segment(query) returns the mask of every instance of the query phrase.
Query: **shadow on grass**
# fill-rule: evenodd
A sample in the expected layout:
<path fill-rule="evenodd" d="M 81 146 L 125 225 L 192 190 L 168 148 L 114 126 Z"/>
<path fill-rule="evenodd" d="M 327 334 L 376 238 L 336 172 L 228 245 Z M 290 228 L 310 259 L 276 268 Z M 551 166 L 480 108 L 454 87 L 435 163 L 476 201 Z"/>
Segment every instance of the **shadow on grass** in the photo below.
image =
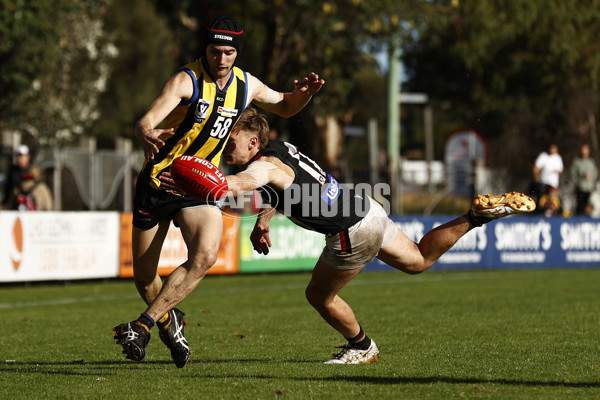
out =
<path fill-rule="evenodd" d="M 578 388 L 600 388 L 600 382 L 574 382 L 552 381 L 517 380 L 507 379 L 490 379 L 447 377 L 442 376 L 430 377 L 379 377 L 357 376 L 342 376 L 304 377 L 290 377 L 270 375 L 241 375 L 237 374 L 227 375 L 221 374 L 217 375 L 207 374 L 201 374 L 196 372 L 189 378 L 227 379 L 231 378 L 260 379 L 288 379 L 300 381 L 312 381 L 317 382 L 322 381 L 362 383 L 378 385 L 421 384 L 443 383 L 454 384 L 493 384 L 519 386 L 563 387 Z"/>
<path fill-rule="evenodd" d="M 381 385 L 392 384 L 424 384 L 439 383 L 462 384 L 496 384 L 518 386 L 536 386 L 559 387 L 586 388 L 600 388 L 600 382 L 577 382 L 524 380 L 514 379 L 504 379 L 500 378 L 496 379 L 464 378 L 439 376 L 433 377 L 367 377 L 363 376 L 357 377 L 345 377 L 333 376 L 321 378 L 323 380 L 338 380 L 342 379 L 351 382 L 377 384 Z"/>
<path fill-rule="evenodd" d="M 189 378 L 224 379 L 236 378 L 273 380 L 274 379 L 287 379 L 301 381 L 327 382 L 328 381 L 337 382 L 341 381 L 379 385 L 420 384 L 444 383 L 453 384 L 492 384 L 518 386 L 527 386 L 581 388 L 600 388 L 600 381 L 588 382 L 577 382 L 507 379 L 500 378 L 492 379 L 441 376 L 429 377 L 380 377 L 337 375 L 313 377 L 305 376 L 287 376 L 259 374 L 220 374 L 203 373 L 194 368 L 194 362 L 184 369 L 190 372 Z M 162 360 L 135 362 L 124 360 L 111 360 L 87 362 L 83 360 L 75 360 L 73 361 L 41 362 L 13 362 L 0 366 L 0 372 L 53 374 L 60 375 L 97 375 L 97 369 L 104 369 L 104 367 L 129 367 L 146 370 L 154 369 L 158 366 L 173 365 L 172 361 Z M 219 360 L 199 360 L 195 363 L 211 364 L 262 363 L 273 363 L 273 360 L 261 359 L 223 359 Z M 339 368 L 339 366 L 323 366 L 320 361 L 299 361 L 291 363 L 313 363 L 326 368 Z M 350 373 L 359 371 L 344 366 L 345 370 L 338 369 L 336 372 Z M 105 370 L 104 374 L 113 375 L 118 374 L 123 368 L 109 371 Z M 67 368 L 76 366 L 82 367 L 80 369 Z M 290 363 L 289 361 L 276 363 Z"/>
<path fill-rule="evenodd" d="M 173 365 L 172 361 L 162 360 L 153 361 L 135 362 L 124 360 L 114 360 L 87 362 L 83 360 L 73 360 L 75 361 L 38 362 L 34 361 L 26 362 L 8 362 L 4 365 L 0 365 L 0 373 L 39 374 L 81 376 L 97 375 L 97 370 L 103 370 L 105 375 L 114 375 L 118 373 L 118 369 L 113 369 L 113 367 L 132 367 L 136 369 L 154 369 L 158 366 L 163 365 Z"/>
<path fill-rule="evenodd" d="M 30 373 L 62 375 L 78 375 L 82 376 L 91 375 L 96 375 L 98 370 L 106 371 L 108 375 L 114 375 L 118 373 L 118 369 L 111 371 L 112 367 L 136 369 L 137 370 L 155 370 L 157 366 L 173 366 L 174 371 L 176 368 L 171 360 L 149 360 L 138 362 L 127 360 L 111 360 L 95 361 L 73 360 L 71 361 L 21 361 L 7 362 L 3 365 L 0 365 L 0 373 L 6 372 L 24 374 Z M 206 363 L 221 364 L 252 363 L 268 363 L 274 361 L 267 359 L 242 359 L 238 360 L 226 359 L 220 360 L 211 360 Z M 188 366 L 187 370 L 192 370 L 193 367 Z M 198 360 L 197 363 L 204 362 L 203 360 Z"/>

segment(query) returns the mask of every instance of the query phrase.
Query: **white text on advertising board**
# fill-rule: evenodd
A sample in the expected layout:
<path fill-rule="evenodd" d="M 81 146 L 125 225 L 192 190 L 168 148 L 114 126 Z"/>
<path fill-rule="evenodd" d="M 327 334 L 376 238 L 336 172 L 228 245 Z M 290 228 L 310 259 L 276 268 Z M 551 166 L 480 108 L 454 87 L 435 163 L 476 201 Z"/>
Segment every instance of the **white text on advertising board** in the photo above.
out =
<path fill-rule="evenodd" d="M 551 229 L 550 223 L 543 221 L 538 221 L 534 223 L 520 222 L 511 224 L 499 222 L 495 225 L 495 243 L 496 249 L 500 251 L 505 250 L 542 250 L 549 250 L 552 244 Z"/>

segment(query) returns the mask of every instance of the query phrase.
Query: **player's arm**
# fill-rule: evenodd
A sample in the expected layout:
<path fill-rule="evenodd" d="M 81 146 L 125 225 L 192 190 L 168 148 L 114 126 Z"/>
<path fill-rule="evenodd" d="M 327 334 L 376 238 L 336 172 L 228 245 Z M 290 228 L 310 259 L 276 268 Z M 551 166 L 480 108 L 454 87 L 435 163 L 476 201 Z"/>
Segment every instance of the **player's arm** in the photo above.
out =
<path fill-rule="evenodd" d="M 160 138 L 162 134 L 174 132 L 172 128 L 168 129 L 155 129 L 182 100 L 187 100 L 191 98 L 194 92 L 194 86 L 190 77 L 186 72 L 180 71 L 171 77 L 164 86 L 160 95 L 154 100 L 145 114 L 135 125 L 135 134 L 143 147 L 146 161 L 154 158 L 154 154 L 164 145 L 164 141 Z"/>
<path fill-rule="evenodd" d="M 251 163 L 245 170 L 234 175 L 230 175 L 226 176 L 228 188 L 228 195 L 238 196 L 243 193 L 259 188 L 268 184 L 278 189 L 283 190 L 289 186 L 293 181 L 293 177 L 291 177 L 278 166 L 268 161 L 259 158 L 259 159 Z"/>
<path fill-rule="evenodd" d="M 288 92 L 284 93 L 275 91 L 264 84 L 254 76 L 248 74 L 249 84 L 251 90 L 252 102 L 259 107 L 283 117 L 289 117 L 297 113 L 308 104 L 313 95 L 317 93 L 325 83 L 324 79 L 319 79 L 319 76 L 313 72 L 299 81 L 295 79 L 294 83 L 296 88 L 295 92 Z"/>

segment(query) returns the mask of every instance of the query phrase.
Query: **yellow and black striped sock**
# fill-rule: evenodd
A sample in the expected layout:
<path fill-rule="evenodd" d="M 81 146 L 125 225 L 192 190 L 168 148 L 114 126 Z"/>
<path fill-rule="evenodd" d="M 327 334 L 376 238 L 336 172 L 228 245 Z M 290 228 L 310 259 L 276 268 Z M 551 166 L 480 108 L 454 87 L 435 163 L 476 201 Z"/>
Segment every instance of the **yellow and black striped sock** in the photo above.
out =
<path fill-rule="evenodd" d="M 171 312 L 168 312 L 156 322 L 156 324 L 159 328 L 159 330 L 163 331 L 167 329 L 169 326 L 172 320 L 171 317 Z"/>
<path fill-rule="evenodd" d="M 134 323 L 135 324 L 144 328 L 145 328 L 147 332 L 150 332 L 150 330 L 154 325 L 155 323 L 149 315 L 143 312 L 140 316 Z"/>

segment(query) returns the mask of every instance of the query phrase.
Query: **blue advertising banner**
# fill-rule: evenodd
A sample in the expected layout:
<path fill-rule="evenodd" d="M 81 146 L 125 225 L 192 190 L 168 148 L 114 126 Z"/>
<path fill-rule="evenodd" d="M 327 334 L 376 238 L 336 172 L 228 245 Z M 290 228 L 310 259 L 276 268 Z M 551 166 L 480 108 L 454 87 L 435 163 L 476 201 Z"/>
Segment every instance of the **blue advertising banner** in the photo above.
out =
<path fill-rule="evenodd" d="M 589 218 L 546 218 L 539 216 L 516 216 L 493 221 L 480 228 L 473 229 L 456 243 L 452 249 L 441 257 L 430 269 L 441 270 L 517 268 L 600 267 L 600 220 Z M 430 230 L 454 218 L 454 216 L 435 216 L 418 218 L 404 217 L 392 217 L 392 219 L 408 237 L 417 243 Z M 367 265 L 366 270 L 386 269 L 390 267 L 376 259 Z"/>

